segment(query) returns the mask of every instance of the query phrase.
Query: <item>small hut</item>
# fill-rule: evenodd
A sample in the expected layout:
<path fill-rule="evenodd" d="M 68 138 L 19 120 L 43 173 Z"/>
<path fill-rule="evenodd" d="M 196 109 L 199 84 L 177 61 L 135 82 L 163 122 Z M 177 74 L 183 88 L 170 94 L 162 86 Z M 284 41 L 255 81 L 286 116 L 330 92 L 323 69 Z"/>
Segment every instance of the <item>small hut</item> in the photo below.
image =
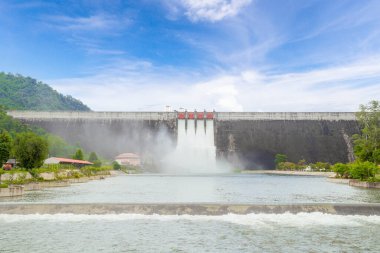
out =
<path fill-rule="evenodd" d="M 139 155 L 132 153 L 123 153 L 115 157 L 115 161 L 121 165 L 127 165 L 140 166 L 141 164 Z"/>

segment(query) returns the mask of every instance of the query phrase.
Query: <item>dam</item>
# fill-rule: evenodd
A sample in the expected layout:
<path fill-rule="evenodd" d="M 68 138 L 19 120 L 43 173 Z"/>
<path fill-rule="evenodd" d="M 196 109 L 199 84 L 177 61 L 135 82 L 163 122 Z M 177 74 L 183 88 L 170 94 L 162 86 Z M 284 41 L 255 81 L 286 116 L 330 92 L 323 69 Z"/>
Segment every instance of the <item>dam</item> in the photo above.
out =
<path fill-rule="evenodd" d="M 126 151 L 141 154 L 145 162 L 154 161 L 165 155 L 172 153 L 177 144 L 178 128 L 180 120 L 185 120 L 184 128 L 191 121 L 195 128 L 203 122 L 212 120 L 213 136 L 217 158 L 227 160 L 237 167 L 247 169 L 274 169 L 274 156 L 279 153 L 287 155 L 289 161 L 296 162 L 304 158 L 307 162 L 315 162 L 319 161 L 332 163 L 353 161 L 353 154 L 352 135 L 361 132 L 354 113 L 349 112 L 204 112 L 201 119 L 197 112 L 166 112 L 47 112 L 25 111 L 9 111 L 7 114 L 25 123 L 41 127 L 52 133 L 56 134 L 73 144 L 78 144 L 87 150 L 96 152 L 108 158 L 112 158 L 118 154 Z M 206 131 L 210 126 L 205 124 L 200 128 Z"/>

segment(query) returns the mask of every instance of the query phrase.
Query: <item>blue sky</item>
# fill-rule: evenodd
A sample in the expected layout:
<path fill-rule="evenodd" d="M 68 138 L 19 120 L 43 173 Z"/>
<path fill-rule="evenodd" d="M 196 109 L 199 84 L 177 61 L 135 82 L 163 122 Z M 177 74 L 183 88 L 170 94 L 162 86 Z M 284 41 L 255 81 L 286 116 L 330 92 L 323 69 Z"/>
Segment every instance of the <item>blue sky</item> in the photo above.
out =
<path fill-rule="evenodd" d="M 174 109 L 185 108 L 189 110 L 248 111 L 356 111 L 359 104 L 380 98 L 380 0 L 335 0 L 152 0 L 128 1 L 117 0 L 18 1 L 0 1 L 0 71 L 12 72 L 30 76 L 49 84 L 62 93 L 74 96 L 98 111 L 163 110 L 167 104 Z"/>

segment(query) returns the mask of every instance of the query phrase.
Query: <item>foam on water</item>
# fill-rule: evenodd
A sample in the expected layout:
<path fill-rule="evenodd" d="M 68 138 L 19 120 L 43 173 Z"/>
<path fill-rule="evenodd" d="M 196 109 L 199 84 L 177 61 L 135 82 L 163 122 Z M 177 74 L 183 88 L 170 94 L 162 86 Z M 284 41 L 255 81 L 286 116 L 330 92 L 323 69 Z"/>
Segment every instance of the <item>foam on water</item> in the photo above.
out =
<path fill-rule="evenodd" d="M 229 171 L 225 164 L 217 163 L 216 158 L 216 149 L 214 141 L 214 124 L 213 120 L 199 120 L 195 121 L 194 119 L 185 120 L 179 119 L 177 129 L 177 145 L 175 151 L 171 154 L 163 159 L 164 169 L 163 169 L 165 173 L 187 174 L 200 173 L 224 173 Z"/>
<path fill-rule="evenodd" d="M 316 226 L 348 226 L 352 227 L 363 226 L 370 224 L 380 225 L 380 216 L 346 215 L 337 215 L 316 212 L 312 213 L 303 213 L 293 214 L 289 213 L 279 214 L 250 214 L 244 215 L 230 214 L 218 216 L 194 215 L 161 215 L 155 214 L 151 215 L 133 214 L 112 214 L 98 215 L 76 214 L 30 214 L 26 215 L 4 214 L 0 214 L 0 223 L 10 223 L 30 221 L 70 222 L 95 221 L 123 221 L 144 220 L 167 221 L 179 221 L 184 220 L 196 222 L 207 222 L 211 221 L 222 222 L 227 222 L 235 224 L 257 227 L 280 226 L 293 227 Z"/>

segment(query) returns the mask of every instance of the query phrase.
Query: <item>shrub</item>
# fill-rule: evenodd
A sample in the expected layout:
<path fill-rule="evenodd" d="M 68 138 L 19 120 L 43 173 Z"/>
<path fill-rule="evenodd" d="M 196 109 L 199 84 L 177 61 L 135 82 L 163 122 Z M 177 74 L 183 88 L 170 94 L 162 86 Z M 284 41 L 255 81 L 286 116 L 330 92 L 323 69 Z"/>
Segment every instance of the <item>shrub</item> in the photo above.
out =
<path fill-rule="evenodd" d="M 315 168 L 320 171 L 330 171 L 331 169 L 330 167 L 332 166 L 328 163 L 321 162 L 317 162 L 315 165 Z"/>
<path fill-rule="evenodd" d="M 112 170 L 112 166 L 105 166 L 99 167 L 89 166 L 85 166 L 80 169 L 83 174 L 87 176 L 97 175 L 101 175 L 110 174 L 110 172 L 108 171 Z"/>
<path fill-rule="evenodd" d="M 349 166 L 346 164 L 341 163 L 337 163 L 333 165 L 332 168 L 333 171 L 336 172 L 339 177 L 346 178 L 349 176 Z"/>
<path fill-rule="evenodd" d="M 74 170 L 73 170 L 68 173 L 68 177 L 73 178 L 77 178 L 75 179 L 80 178 L 84 175 L 78 171 Z"/>
<path fill-rule="evenodd" d="M 278 164 L 278 169 L 281 170 L 296 170 L 297 166 L 295 163 L 289 162 L 282 162 Z"/>
<path fill-rule="evenodd" d="M 92 166 L 97 167 L 101 167 L 102 163 L 100 160 L 95 160 L 93 163 L 95 164 Z"/>
<path fill-rule="evenodd" d="M 117 162 L 115 160 L 112 164 L 114 170 L 120 170 L 121 169 L 121 165 Z"/>
<path fill-rule="evenodd" d="M 355 179 L 359 179 L 362 180 L 375 177 L 376 174 L 378 170 L 378 166 L 374 163 L 368 161 L 362 162 L 358 161 L 348 165 L 351 178 Z"/>

